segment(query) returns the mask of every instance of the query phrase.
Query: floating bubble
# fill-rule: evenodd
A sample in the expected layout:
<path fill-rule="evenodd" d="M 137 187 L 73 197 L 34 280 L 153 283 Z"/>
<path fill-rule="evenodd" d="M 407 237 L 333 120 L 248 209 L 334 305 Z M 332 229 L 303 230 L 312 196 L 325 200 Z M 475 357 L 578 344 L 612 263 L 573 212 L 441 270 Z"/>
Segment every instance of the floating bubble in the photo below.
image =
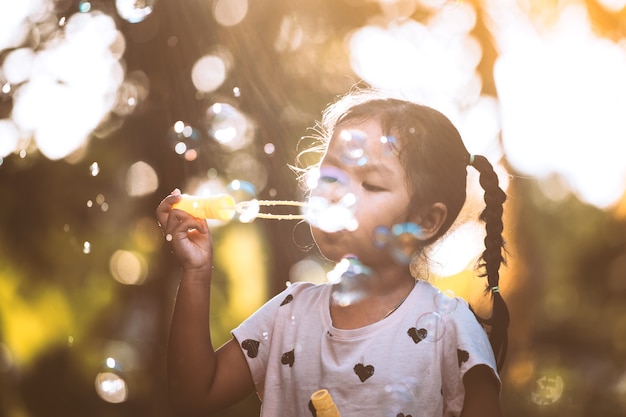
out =
<path fill-rule="evenodd" d="M 146 19 L 153 11 L 156 0 L 144 0 L 140 1 L 134 0 L 116 0 L 116 8 L 119 16 L 130 23 L 139 23 Z"/>
<path fill-rule="evenodd" d="M 421 315 L 416 322 L 417 333 L 421 340 L 431 342 L 435 342 L 441 338 L 445 331 L 445 322 L 442 316 L 437 312 L 429 312 Z"/>
<path fill-rule="evenodd" d="M 168 135 L 170 142 L 175 152 L 183 157 L 188 161 L 192 161 L 196 159 L 198 155 L 198 149 L 200 145 L 200 132 L 195 128 L 181 121 L 177 121 L 172 128 L 170 128 Z"/>
<path fill-rule="evenodd" d="M 129 285 L 139 285 L 144 283 L 147 276 L 148 268 L 146 260 L 140 253 L 124 250 L 117 250 L 111 257 L 109 261 L 109 269 L 111 274 L 116 281 L 122 284 Z"/>
<path fill-rule="evenodd" d="M 328 281 L 334 284 L 333 292 L 331 298 L 333 303 L 343 307 L 359 301 L 366 295 L 373 280 L 373 271 L 368 267 L 361 263 L 359 259 L 349 254 L 334 266 L 336 267 L 327 274 Z"/>
<path fill-rule="evenodd" d="M 100 173 L 100 168 L 98 162 L 93 162 L 90 166 L 89 168 L 91 175 L 95 177 L 96 176 Z"/>
<path fill-rule="evenodd" d="M 210 136 L 223 147 L 228 150 L 239 150 L 250 144 L 253 138 L 253 131 L 251 122 L 245 115 L 232 105 L 225 103 L 215 103 L 207 109 L 205 116 L 205 124 L 207 132 Z"/>
<path fill-rule="evenodd" d="M 91 7 L 91 2 L 83 0 L 84 1 L 80 1 L 78 7 L 79 12 L 84 13 L 91 11 L 92 5 Z"/>
<path fill-rule="evenodd" d="M 140 101 L 138 85 L 129 80 L 125 80 L 120 86 L 117 92 L 117 97 L 116 102 L 112 110 L 115 113 L 121 116 L 127 116 L 133 113 L 137 107 Z"/>
<path fill-rule="evenodd" d="M 270 155 L 274 154 L 275 150 L 275 145 L 272 143 L 266 143 L 264 146 L 264 153 L 268 155 Z"/>
<path fill-rule="evenodd" d="M 373 238 L 375 247 L 382 249 L 387 247 L 390 243 L 392 239 L 391 231 L 388 227 L 384 226 L 377 226 L 374 230 L 374 234 Z"/>
<path fill-rule="evenodd" d="M 3 96 L 10 96 L 13 90 L 12 85 L 10 82 L 6 81 L 4 81 L 0 87 L 0 98 L 3 98 Z"/>
<path fill-rule="evenodd" d="M 159 182 L 158 176 L 154 168 L 144 161 L 137 161 L 130 166 L 126 175 L 126 191 L 129 196 L 138 197 L 147 195 L 157 190 Z"/>
<path fill-rule="evenodd" d="M 384 411 L 384 417 L 393 417 L 404 416 L 406 411 L 415 408 L 417 401 L 414 394 L 418 385 L 418 381 L 417 378 L 411 377 L 407 377 L 396 383 L 391 383 L 385 386 L 381 394 L 381 404 L 388 404 L 389 408 Z"/>
<path fill-rule="evenodd" d="M 223 26 L 233 26 L 241 22 L 247 14 L 249 5 L 248 4 L 248 0 L 218 0 L 213 3 L 213 16 L 218 23 Z"/>
<path fill-rule="evenodd" d="M 125 380 L 118 375 L 112 372 L 103 372 L 96 375 L 95 385 L 96 391 L 99 397 L 108 402 L 113 403 L 120 403 L 126 401 L 128 394 L 127 386 Z"/>
<path fill-rule="evenodd" d="M 105 361 L 107 367 L 111 369 L 115 369 L 117 366 L 117 362 L 114 358 L 110 357 L 107 357 Z"/>
<path fill-rule="evenodd" d="M 349 177 L 344 171 L 333 167 L 323 167 L 310 173 L 311 177 L 307 179 L 307 183 L 311 188 L 311 193 L 302 211 L 305 219 L 311 225 L 327 232 L 336 232 L 342 230 L 356 230 L 358 223 L 354 216 L 356 208 L 356 196 L 349 192 Z"/>
<path fill-rule="evenodd" d="M 381 136 L 380 141 L 383 147 L 382 152 L 383 156 L 386 157 L 394 155 L 394 154 L 397 150 L 397 141 L 395 137 L 391 136 Z"/>
<path fill-rule="evenodd" d="M 394 258 L 397 262 L 409 265 L 411 258 L 417 247 L 417 243 L 421 236 L 421 228 L 418 224 L 410 222 L 406 222 L 404 223 L 394 224 L 391 229 L 391 236 L 389 248 Z"/>
<path fill-rule="evenodd" d="M 536 380 L 534 389 L 531 393 L 531 401 L 539 405 L 548 405 L 556 403 L 562 396 L 564 388 L 564 383 L 563 378 L 559 375 L 544 375 Z"/>
<path fill-rule="evenodd" d="M 340 154 L 341 161 L 347 165 L 356 166 L 363 166 L 368 162 L 369 156 L 366 150 L 367 139 L 368 137 L 363 131 L 351 129 L 353 130 L 342 130 L 335 140 Z"/>
<path fill-rule="evenodd" d="M 197 60 L 192 69 L 191 75 L 192 81 L 197 90 L 204 93 L 209 93 L 218 89 L 224 82 L 226 78 L 228 70 L 227 63 L 220 56 L 214 55 L 206 55 Z"/>
<path fill-rule="evenodd" d="M 450 290 L 444 292 L 438 291 L 434 298 L 435 307 L 438 313 L 445 314 L 449 314 L 456 310 L 458 305 L 459 301 Z"/>

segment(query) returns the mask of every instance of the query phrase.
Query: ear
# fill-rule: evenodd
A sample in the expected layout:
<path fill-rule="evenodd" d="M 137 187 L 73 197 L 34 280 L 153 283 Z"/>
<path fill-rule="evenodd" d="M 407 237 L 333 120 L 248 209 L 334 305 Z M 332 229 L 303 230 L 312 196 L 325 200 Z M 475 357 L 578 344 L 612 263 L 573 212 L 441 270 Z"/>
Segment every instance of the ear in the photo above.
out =
<path fill-rule="evenodd" d="M 421 226 L 420 240 L 427 241 L 436 236 L 446 219 L 448 214 L 447 207 L 445 204 L 438 202 L 428 208 L 422 211 L 420 216 L 416 217 L 415 222 Z"/>

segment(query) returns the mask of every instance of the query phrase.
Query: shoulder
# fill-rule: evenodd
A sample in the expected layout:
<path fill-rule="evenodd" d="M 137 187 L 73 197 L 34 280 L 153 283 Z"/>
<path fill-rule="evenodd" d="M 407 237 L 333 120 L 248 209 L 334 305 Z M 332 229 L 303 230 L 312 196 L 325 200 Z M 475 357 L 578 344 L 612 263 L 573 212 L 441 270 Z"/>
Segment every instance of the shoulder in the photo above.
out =
<path fill-rule="evenodd" d="M 308 305 L 317 302 L 323 295 L 327 284 L 317 284 L 309 282 L 297 282 L 289 285 L 284 289 L 275 295 L 260 308 L 253 316 L 258 315 L 272 314 L 277 310 L 289 310 L 296 306 Z M 294 303 L 295 299 L 298 302 Z"/>
<path fill-rule="evenodd" d="M 289 285 L 280 293 L 273 297 L 279 299 L 283 305 L 289 303 L 297 298 L 300 300 L 321 297 L 328 285 L 329 284 L 318 284 L 310 282 L 296 282 Z"/>

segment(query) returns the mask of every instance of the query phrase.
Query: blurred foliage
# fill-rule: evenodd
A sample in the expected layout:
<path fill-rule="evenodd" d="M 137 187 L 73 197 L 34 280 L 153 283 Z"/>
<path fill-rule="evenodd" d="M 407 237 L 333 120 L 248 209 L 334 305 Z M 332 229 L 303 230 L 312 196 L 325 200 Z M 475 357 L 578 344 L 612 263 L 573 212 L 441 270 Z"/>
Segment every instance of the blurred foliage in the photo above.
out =
<path fill-rule="evenodd" d="M 162 242 L 153 214 L 160 198 L 210 167 L 222 170 L 226 156 L 207 146 L 195 162 L 184 161 L 172 152 L 165 133 L 175 120 L 198 120 L 201 104 L 213 98 L 196 94 L 188 75 L 195 59 L 218 42 L 234 52 L 235 70 L 215 96 L 231 96 L 234 86 L 242 90 L 236 103 L 258 123 L 256 147 L 272 141 L 277 151 L 265 157 L 269 189 L 276 190 L 275 199 L 298 199 L 298 188 L 287 164 L 294 162 L 299 140 L 333 96 L 345 92 L 355 80 L 340 46 L 344 35 L 362 24 L 379 9 L 372 1 L 251 1 L 246 24 L 224 29 L 213 23 L 210 16 L 211 2 L 160 0 L 152 17 L 140 25 L 118 22 L 128 41 L 125 59 L 128 71 L 143 70 L 151 80 L 150 98 L 109 137 L 92 141 L 81 162 L 51 162 L 35 154 L 6 157 L 0 171 L 0 417 L 170 416 L 165 387 L 165 354 L 168 322 L 174 298 L 178 269 Z M 556 201 L 546 196 L 534 180 L 512 176 L 508 209 L 510 264 L 503 282 L 512 311 L 511 342 L 508 365 L 504 368 L 502 401 L 506 416 L 620 416 L 626 414 L 626 217 L 585 206 L 572 197 Z M 238 250 L 241 265 L 260 260 L 264 270 L 250 279 L 272 278 L 262 290 L 233 285 L 219 265 L 216 272 L 214 310 L 215 340 L 226 340 L 229 331 L 245 314 L 229 301 L 243 291 L 258 291 L 267 297 L 281 289 L 289 276 L 290 265 L 311 254 L 304 249 L 310 242 L 306 229 L 289 222 L 257 222 L 247 231 L 266 243 L 264 251 L 253 258 Z M 110 351 L 123 352 L 130 346 L 129 367 L 121 370 L 129 386 L 129 400 L 119 404 L 106 403 L 97 396 L 93 383 Z M 295 12 L 307 17 L 327 35 L 321 43 L 308 42 L 303 50 L 277 52 L 273 45 L 282 15 Z M 111 279 L 108 260 L 118 248 L 140 252 L 149 264 L 146 282 L 140 286 L 124 286 Z M 126 169 L 139 158 L 156 168 L 160 181 L 158 191 L 146 197 L 128 197 L 124 187 Z M 479 66 L 485 92 L 495 94 L 491 72 L 497 53 L 480 18 L 475 33 L 483 48 L 483 60 Z M 596 2 L 586 1 L 605 36 L 623 37 L 625 19 L 599 12 Z M 259 401 L 254 395 L 222 416 L 258 416 Z M 539 21 L 558 9 L 558 2 L 530 1 L 529 10 Z M 100 195 L 104 196 L 108 209 L 86 203 Z M 89 165 L 96 160 L 102 170 L 98 176 L 90 176 Z M 100 1 L 93 6 L 111 9 L 113 1 Z M 178 38 L 177 47 L 166 46 L 171 36 Z M 216 240 L 229 232 L 227 228 L 217 232 Z"/>

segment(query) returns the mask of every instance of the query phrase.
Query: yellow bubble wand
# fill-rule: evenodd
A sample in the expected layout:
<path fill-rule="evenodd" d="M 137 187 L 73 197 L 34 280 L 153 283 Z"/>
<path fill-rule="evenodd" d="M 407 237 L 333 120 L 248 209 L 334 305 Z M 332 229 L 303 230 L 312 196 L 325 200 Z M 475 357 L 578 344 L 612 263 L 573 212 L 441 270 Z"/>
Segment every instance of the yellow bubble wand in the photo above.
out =
<path fill-rule="evenodd" d="M 174 204 L 172 208 L 182 210 L 197 218 L 212 219 L 224 221 L 229 221 L 238 213 L 242 215 L 249 215 L 254 218 L 285 220 L 300 220 L 305 218 L 302 214 L 283 214 L 261 213 L 256 210 L 260 207 L 282 206 L 299 207 L 303 207 L 305 203 L 296 201 L 282 200 L 255 200 L 236 202 L 232 196 L 227 194 L 221 194 L 209 196 L 195 196 L 183 194 L 181 200 Z"/>

